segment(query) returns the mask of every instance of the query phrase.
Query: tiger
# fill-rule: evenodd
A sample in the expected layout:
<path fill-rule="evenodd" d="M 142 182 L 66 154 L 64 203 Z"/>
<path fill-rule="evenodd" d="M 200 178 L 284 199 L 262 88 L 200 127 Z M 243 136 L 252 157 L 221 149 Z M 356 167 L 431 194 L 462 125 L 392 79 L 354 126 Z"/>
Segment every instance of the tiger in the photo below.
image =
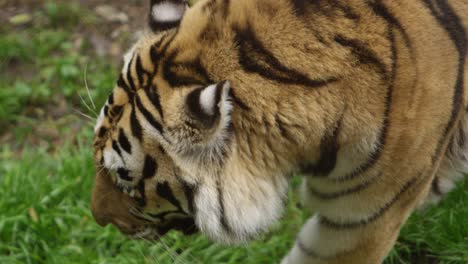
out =
<path fill-rule="evenodd" d="M 147 31 L 124 56 L 121 73 L 97 120 L 93 145 L 96 168 L 91 203 L 92 215 L 101 226 L 112 224 L 131 238 L 155 239 L 174 229 L 189 235 L 199 231 L 215 242 L 231 245 L 250 241 L 266 231 L 283 216 L 290 179 L 295 175 L 302 175 L 301 193 L 303 206 L 314 213 L 303 226 L 282 264 L 314 263 L 381 264 L 394 245 L 402 226 L 413 211 L 434 203 L 451 190 L 468 169 L 468 140 L 467 45 L 468 1 L 461 0 L 201 0 L 190 6 L 184 0 L 150 0 Z"/>

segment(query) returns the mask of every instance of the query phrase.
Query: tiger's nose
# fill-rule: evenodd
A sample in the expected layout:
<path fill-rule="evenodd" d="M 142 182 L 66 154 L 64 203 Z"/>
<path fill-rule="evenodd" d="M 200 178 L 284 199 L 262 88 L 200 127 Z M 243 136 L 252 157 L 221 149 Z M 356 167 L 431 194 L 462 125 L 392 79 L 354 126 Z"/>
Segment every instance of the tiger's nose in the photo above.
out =
<path fill-rule="evenodd" d="M 118 228 L 122 233 L 127 234 L 131 234 L 135 232 L 138 228 L 138 223 L 132 219 L 131 215 L 126 211 L 121 208 L 126 208 L 125 203 L 121 200 L 115 200 L 113 199 L 105 200 L 101 199 L 92 199 L 95 201 L 91 203 L 91 208 L 92 214 L 95 220 L 100 226 L 104 227 L 111 224 Z"/>
<path fill-rule="evenodd" d="M 119 231 L 123 233 L 124 234 L 131 234 L 135 233 L 138 228 L 138 227 L 130 223 L 127 223 L 123 218 L 122 220 L 116 217 L 110 216 L 111 215 L 99 214 L 93 214 L 94 217 L 96 221 L 100 226 L 104 227 L 108 225 L 109 224 L 111 224 L 119 229 Z"/>
<path fill-rule="evenodd" d="M 141 221 L 135 218 L 129 213 L 128 206 L 135 204 L 132 200 L 117 189 L 110 178 L 109 174 L 104 170 L 100 170 L 98 174 L 95 177 L 91 200 L 91 212 L 96 222 L 103 227 L 111 224 L 117 227 L 123 234 L 130 234 L 135 232 L 139 227 L 144 225 Z"/>
<path fill-rule="evenodd" d="M 111 219 L 108 215 L 102 214 L 93 210 L 92 209 L 92 214 L 97 224 L 98 224 L 103 227 L 104 227 L 111 223 Z"/>

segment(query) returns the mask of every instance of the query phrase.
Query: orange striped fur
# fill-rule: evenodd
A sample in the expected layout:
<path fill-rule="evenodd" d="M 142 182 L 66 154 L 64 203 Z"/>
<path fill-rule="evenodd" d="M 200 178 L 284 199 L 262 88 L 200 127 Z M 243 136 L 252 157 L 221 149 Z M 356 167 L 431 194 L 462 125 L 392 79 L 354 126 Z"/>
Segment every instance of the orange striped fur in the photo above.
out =
<path fill-rule="evenodd" d="M 151 0 L 150 25 L 153 31 L 136 43 L 125 57 L 124 67 L 116 87 L 103 108 L 97 125 L 94 144 L 97 172 L 91 206 L 97 222 L 103 225 L 110 223 L 134 237 L 155 238 L 173 228 L 189 233 L 199 230 L 214 240 L 226 243 L 237 243 L 253 238 L 281 217 L 290 175 L 297 173 L 304 175 L 302 191 L 305 204 L 316 213 L 303 227 L 294 246 L 282 263 L 381 263 L 397 239 L 400 228 L 414 209 L 439 199 L 467 169 L 467 62 L 468 2 L 453 0 L 200 0 L 190 9 L 183 0 Z"/>

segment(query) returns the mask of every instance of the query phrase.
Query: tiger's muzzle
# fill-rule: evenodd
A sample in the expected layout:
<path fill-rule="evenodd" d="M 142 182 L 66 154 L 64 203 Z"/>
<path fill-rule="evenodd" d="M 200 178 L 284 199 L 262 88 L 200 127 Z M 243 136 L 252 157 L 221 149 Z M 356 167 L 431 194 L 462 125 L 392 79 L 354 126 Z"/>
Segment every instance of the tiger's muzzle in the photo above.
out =
<path fill-rule="evenodd" d="M 92 214 L 97 223 L 103 227 L 112 224 L 122 233 L 132 238 L 139 239 L 156 240 L 171 230 L 177 230 L 182 232 L 187 235 L 198 232 L 193 218 L 187 217 L 177 218 L 156 222 L 143 218 L 131 213 L 131 208 L 137 208 L 137 202 L 128 195 L 124 193 L 116 186 L 112 180 L 108 170 L 104 168 L 98 168 L 94 183 L 91 200 L 91 208 Z"/>

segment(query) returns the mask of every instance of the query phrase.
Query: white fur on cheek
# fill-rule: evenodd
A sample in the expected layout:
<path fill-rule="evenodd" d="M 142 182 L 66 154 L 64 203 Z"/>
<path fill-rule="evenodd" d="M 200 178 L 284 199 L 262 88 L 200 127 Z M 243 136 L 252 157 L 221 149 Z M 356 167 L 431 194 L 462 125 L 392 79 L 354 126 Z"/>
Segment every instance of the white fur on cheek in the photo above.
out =
<path fill-rule="evenodd" d="M 164 1 L 153 6 L 152 9 L 152 15 L 153 19 L 159 22 L 169 22 L 178 21 L 182 18 L 185 11 L 185 4 L 175 3 L 171 1 Z"/>
<path fill-rule="evenodd" d="M 136 45 L 134 45 L 123 57 L 124 62 L 123 64 L 122 73 L 125 77 L 129 69 L 129 64 L 131 60 L 136 49 Z"/>
<path fill-rule="evenodd" d="M 214 107 L 217 102 L 215 102 L 216 94 L 216 85 L 210 85 L 201 92 L 200 97 L 200 104 L 205 113 L 210 115 L 214 115 Z"/>
<path fill-rule="evenodd" d="M 94 128 L 94 132 L 97 133 L 101 126 L 104 119 L 104 107 L 106 106 L 102 107 L 98 118 L 96 124 Z M 104 104 L 107 105 L 107 104 L 108 103 Z"/>
<path fill-rule="evenodd" d="M 267 231 L 269 227 L 281 217 L 284 207 L 284 199 L 287 195 L 288 181 L 281 175 L 271 175 L 271 177 L 256 177 L 246 172 L 244 167 L 235 162 L 227 162 L 225 172 L 220 175 L 211 174 L 206 172 L 205 177 L 200 185 L 195 197 L 196 211 L 196 223 L 200 230 L 211 239 L 224 244 L 237 244 L 242 243 L 254 238 L 259 234 Z M 216 181 L 217 178 L 222 179 L 221 183 Z M 222 217 L 226 223 L 220 222 Z M 228 230 L 224 227 L 225 223 L 228 226 Z"/>

